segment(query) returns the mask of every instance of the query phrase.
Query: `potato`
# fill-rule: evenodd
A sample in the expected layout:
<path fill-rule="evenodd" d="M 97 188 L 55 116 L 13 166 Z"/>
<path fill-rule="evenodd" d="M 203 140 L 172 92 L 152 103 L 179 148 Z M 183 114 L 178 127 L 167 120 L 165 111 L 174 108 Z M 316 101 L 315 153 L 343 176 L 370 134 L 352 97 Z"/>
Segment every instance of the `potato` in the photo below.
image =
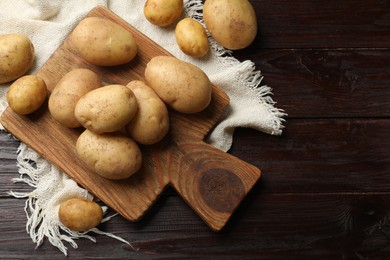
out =
<path fill-rule="evenodd" d="M 129 62 L 137 55 L 137 47 L 136 42 L 132 34 L 122 26 L 108 19 L 97 17 L 88 17 L 81 21 L 76 27 L 71 34 L 71 39 L 77 50 L 78 50 L 81 57 L 92 64 L 100 66 L 114 66 L 124 64 Z"/>
<path fill-rule="evenodd" d="M 101 134 L 100 135 L 86 129 L 79 137 L 76 143 L 76 151 L 79 156 L 86 164 L 90 170 L 107 179 L 116 180 L 128 178 L 139 170 L 142 164 L 142 154 L 136 142 L 126 135 L 118 132 Z"/>
<path fill-rule="evenodd" d="M 177 43 L 180 49 L 186 54 L 195 57 L 202 57 L 206 55 L 209 49 L 209 44 L 207 34 L 205 29 L 199 22 L 192 18 L 185 18 L 180 21 L 176 26 L 175 33 Z"/>
<path fill-rule="evenodd" d="M 117 131 L 126 126 L 135 115 L 138 108 L 137 100 L 132 91 L 128 88 L 122 85 L 107 85 L 102 87 L 92 90 L 80 98 L 75 107 L 75 117 L 84 127 L 98 134 Z"/>
<path fill-rule="evenodd" d="M 37 110 L 44 102 L 47 96 L 47 92 L 46 85 L 43 79 L 37 76 L 33 75 L 27 75 L 21 77 L 12 83 L 7 94 L 7 100 L 10 107 L 14 112 L 18 114 L 25 115 L 29 114 Z"/>
<path fill-rule="evenodd" d="M 20 34 L 5 34 L 0 36 L 0 83 L 4 83 L 12 81 L 26 74 L 26 73 L 32 66 L 34 62 L 34 49 L 33 45 L 31 41 L 26 35 Z"/>
<path fill-rule="evenodd" d="M 183 0 L 147 0 L 144 6 L 144 15 L 149 22 L 156 25 L 164 27 L 173 24 L 180 16 L 183 10 Z"/>
<path fill-rule="evenodd" d="M 126 85 L 133 91 L 137 99 L 138 107 L 137 113 L 127 126 L 127 132 L 134 140 L 141 144 L 148 145 L 156 143 L 162 139 L 167 133 L 169 129 L 169 117 L 168 110 L 164 102 L 159 97 L 154 90 L 141 81 L 135 80 Z"/>
<path fill-rule="evenodd" d="M 58 212 L 59 218 L 62 223 L 68 228 L 75 231 L 86 231 L 97 226 L 97 225 L 101 223 L 103 216 L 103 212 L 101 207 L 95 202 L 84 199 L 78 198 L 73 198 L 67 200 L 60 205 Z"/>
<path fill-rule="evenodd" d="M 100 77 L 94 72 L 88 69 L 78 68 L 80 69 L 74 69 L 65 74 L 56 85 L 49 98 L 48 108 L 53 118 L 65 126 L 71 128 L 76 128 L 81 126 L 81 123 L 75 118 L 75 107 L 80 98 L 87 93 L 94 89 L 101 87 L 102 83 Z"/>
<path fill-rule="evenodd" d="M 145 76 L 147 83 L 158 95 L 164 102 L 177 111 L 188 114 L 200 112 L 208 106 L 211 100 L 212 88 L 211 82 L 205 73 L 196 66 L 173 57 L 167 56 L 156 56 L 149 61 L 145 70 Z"/>
<path fill-rule="evenodd" d="M 220 44 L 227 49 L 236 50 L 245 48 L 251 44 L 255 38 L 257 33 L 257 21 L 255 12 L 251 3 L 247 0 L 206 0 L 203 10 L 204 21 L 207 28 L 212 37 Z"/>

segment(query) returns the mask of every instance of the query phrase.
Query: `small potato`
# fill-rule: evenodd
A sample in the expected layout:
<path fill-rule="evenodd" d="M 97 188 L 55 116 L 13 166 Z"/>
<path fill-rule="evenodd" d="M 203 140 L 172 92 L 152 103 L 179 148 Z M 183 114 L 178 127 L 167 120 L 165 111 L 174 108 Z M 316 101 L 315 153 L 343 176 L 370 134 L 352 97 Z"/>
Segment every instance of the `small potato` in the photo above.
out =
<path fill-rule="evenodd" d="M 100 66 L 114 66 L 124 64 L 129 62 L 137 55 L 137 46 L 134 38 L 130 31 L 108 19 L 97 17 L 87 17 L 79 23 L 71 34 L 71 39 L 76 48 L 79 52 L 81 57 L 92 64 Z"/>
<path fill-rule="evenodd" d="M 97 225 L 101 223 L 103 216 L 103 212 L 101 207 L 95 202 L 84 199 L 78 198 L 73 198 L 68 200 L 67 200 L 60 205 L 58 213 L 60 221 L 67 227 L 72 230 L 81 232 L 82 231 L 86 231 L 97 226 Z"/>
<path fill-rule="evenodd" d="M 163 27 L 173 24 L 180 16 L 183 10 L 183 0 L 147 0 L 144 6 L 144 15 L 149 22 L 156 25 Z"/>
<path fill-rule="evenodd" d="M 132 90 L 136 97 L 138 102 L 138 109 L 136 114 L 127 126 L 127 131 L 132 138 L 139 143 L 146 145 L 154 144 L 161 140 L 167 133 L 169 129 L 169 119 L 168 110 L 165 104 L 158 96 L 153 89 L 146 85 L 144 82 L 135 80 L 126 85 Z"/>
<path fill-rule="evenodd" d="M 192 18 L 185 18 L 180 21 L 176 26 L 175 33 L 177 43 L 180 49 L 186 54 L 195 57 L 201 57 L 205 56 L 208 52 L 209 48 L 209 44 L 207 34 L 204 28 L 199 22 Z"/>
<path fill-rule="evenodd" d="M 92 90 L 80 98 L 75 107 L 75 117 L 84 127 L 98 134 L 117 131 L 126 126 L 135 115 L 138 108 L 137 100 L 132 91 L 128 88 L 122 85 L 107 85 L 102 87 Z"/>
<path fill-rule="evenodd" d="M 12 81 L 22 76 L 32 67 L 34 60 L 34 49 L 33 45 L 31 41 L 26 35 L 20 34 L 5 34 L 0 36 L 0 83 L 4 83 Z"/>
<path fill-rule="evenodd" d="M 195 65 L 185 62 L 173 57 L 167 56 L 156 56 L 150 60 L 145 69 L 145 76 L 147 83 L 158 95 L 163 101 L 178 112 L 190 114 L 200 112 L 208 106 L 211 100 L 212 88 L 211 82 L 205 73 Z"/>
<path fill-rule="evenodd" d="M 75 107 L 80 98 L 87 93 L 102 86 L 101 78 L 94 72 L 88 69 L 81 69 L 74 69 L 70 71 L 62 77 L 53 90 L 49 98 L 48 108 L 53 118 L 65 126 L 71 128 L 76 128 L 81 126 L 81 123 L 75 118 Z"/>
<path fill-rule="evenodd" d="M 126 135 L 118 132 L 102 134 L 96 134 L 86 129 L 79 137 L 76 143 L 76 149 L 77 153 L 86 164 L 90 170 L 107 179 L 116 180 L 128 178 L 139 170 L 142 164 L 142 154 L 136 142 Z"/>
<path fill-rule="evenodd" d="M 225 48 L 232 50 L 237 50 L 245 48 L 251 44 L 255 38 L 257 33 L 257 21 L 255 12 L 251 3 L 247 0 L 206 0 L 203 9 L 203 15 L 205 24 L 209 32 L 214 39 Z"/>
<path fill-rule="evenodd" d="M 12 83 L 7 94 L 7 100 L 10 107 L 14 112 L 18 114 L 25 115 L 29 114 L 37 110 L 44 102 L 47 96 L 47 92 L 46 85 L 43 79 L 38 76 L 32 75 L 23 76 Z"/>

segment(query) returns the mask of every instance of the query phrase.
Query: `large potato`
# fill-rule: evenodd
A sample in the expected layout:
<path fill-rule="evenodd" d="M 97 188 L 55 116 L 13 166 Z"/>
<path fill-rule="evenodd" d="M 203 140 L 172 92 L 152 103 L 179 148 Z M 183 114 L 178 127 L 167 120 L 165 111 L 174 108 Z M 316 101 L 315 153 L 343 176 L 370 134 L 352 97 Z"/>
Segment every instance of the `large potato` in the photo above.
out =
<path fill-rule="evenodd" d="M 251 3 L 247 0 L 206 0 L 203 9 L 203 15 L 205 24 L 208 30 L 214 39 L 225 48 L 233 50 L 243 49 L 251 44 L 255 38 L 257 33 L 257 21 L 255 12 Z"/>
<path fill-rule="evenodd" d="M 126 135 L 118 132 L 101 134 L 96 134 L 86 129 L 79 137 L 76 144 L 76 150 L 79 156 L 86 164 L 90 170 L 103 177 L 108 179 L 115 180 L 124 179 L 129 177 L 135 173 L 141 168 L 142 162 L 142 154 L 136 142 Z"/>
<path fill-rule="evenodd" d="M 137 100 L 132 91 L 128 88 L 122 85 L 108 85 L 92 90 L 80 98 L 75 107 L 75 117 L 84 127 L 96 133 L 104 133 L 117 131 L 126 126 L 134 116 L 138 108 Z"/>
<path fill-rule="evenodd" d="M 126 85 L 132 90 L 138 101 L 138 109 L 136 114 L 127 126 L 127 131 L 132 138 L 139 143 L 147 145 L 156 143 L 162 139 L 167 133 L 169 129 L 169 119 L 168 110 L 164 102 L 159 97 L 154 90 L 141 81 L 135 80 Z"/>
<path fill-rule="evenodd" d="M 33 45 L 31 41 L 26 35 L 20 34 L 5 34 L 0 36 L 0 83 L 4 83 L 12 81 L 22 76 L 30 69 L 33 64 L 34 60 L 34 49 Z"/>
<path fill-rule="evenodd" d="M 211 101 L 212 87 L 210 80 L 204 72 L 196 66 L 173 57 L 165 56 L 156 56 L 149 61 L 145 70 L 145 77 L 148 85 L 154 89 L 154 90 L 163 101 L 177 111 L 184 113 L 196 113 L 201 111 L 207 107 Z"/>
<path fill-rule="evenodd" d="M 124 64 L 129 62 L 136 56 L 137 50 L 136 42 L 132 34 L 122 26 L 107 19 L 98 17 L 87 17 L 79 23 L 71 34 L 71 38 L 73 43 L 80 54 L 80 56 L 92 64 L 100 66 L 112 66 Z"/>
<path fill-rule="evenodd" d="M 94 72 L 88 69 L 74 69 L 65 74 L 56 85 L 49 98 L 48 108 L 53 118 L 65 126 L 71 128 L 81 127 L 81 123 L 75 118 L 75 107 L 80 98 L 87 93 L 94 89 L 101 87 L 102 83 L 100 77 Z"/>
<path fill-rule="evenodd" d="M 183 0 L 147 0 L 144 6 L 144 14 L 147 20 L 153 24 L 160 26 L 167 26 L 173 24 L 180 16 L 182 12 L 183 8 Z"/>
<path fill-rule="evenodd" d="M 175 33 L 176 40 L 179 47 L 182 51 L 188 55 L 195 57 L 201 57 L 206 55 L 209 49 L 209 44 L 207 34 L 205 29 L 199 22 L 192 18 L 185 18 L 180 21 L 176 26 Z"/>
<path fill-rule="evenodd" d="M 73 198 L 67 200 L 60 205 L 58 213 L 59 218 L 62 223 L 67 227 L 72 230 L 77 231 L 86 231 L 97 226 L 101 222 L 103 217 L 103 213 L 102 209 L 96 202 L 83 199 L 79 198 Z"/>
<path fill-rule="evenodd" d="M 37 110 L 44 102 L 46 98 L 47 94 L 46 84 L 43 79 L 38 76 L 32 75 L 27 75 L 21 77 L 12 83 L 7 94 L 7 101 L 10 107 L 15 113 L 25 115 L 29 114 Z"/>

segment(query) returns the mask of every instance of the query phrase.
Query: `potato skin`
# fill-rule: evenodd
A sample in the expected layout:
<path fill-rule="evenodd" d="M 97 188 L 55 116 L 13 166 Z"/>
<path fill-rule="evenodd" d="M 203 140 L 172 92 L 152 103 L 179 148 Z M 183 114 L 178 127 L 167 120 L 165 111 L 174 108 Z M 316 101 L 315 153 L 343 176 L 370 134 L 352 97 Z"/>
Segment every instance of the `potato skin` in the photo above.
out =
<path fill-rule="evenodd" d="M 224 47 L 231 50 L 239 50 L 247 47 L 252 43 L 256 36 L 257 32 L 257 21 L 255 12 L 251 3 L 247 0 L 206 0 L 203 10 L 204 21 L 207 28 L 210 33 L 215 40 Z"/>
<path fill-rule="evenodd" d="M 53 118 L 66 127 L 73 128 L 81 127 L 81 123 L 75 118 L 75 107 L 80 98 L 87 93 L 102 86 L 101 78 L 94 72 L 88 69 L 78 68 L 80 69 L 74 69 L 70 71 L 62 77 L 53 90 L 49 98 L 48 108 Z"/>
<path fill-rule="evenodd" d="M 192 18 L 184 18 L 176 25 L 175 34 L 176 40 L 179 47 L 185 54 L 195 57 L 201 57 L 205 56 L 208 52 L 209 48 L 209 44 L 207 34 L 205 29 L 199 22 Z"/>
<path fill-rule="evenodd" d="M 37 110 L 44 102 L 47 96 L 47 92 L 46 85 L 43 79 L 38 76 L 32 75 L 27 75 L 21 77 L 12 83 L 7 94 L 7 100 L 10 107 L 14 112 L 18 114 L 25 115 L 29 114 Z"/>
<path fill-rule="evenodd" d="M 137 44 L 132 34 L 123 27 L 107 19 L 98 17 L 88 17 L 81 21 L 76 27 L 71 34 L 71 38 L 73 43 L 80 54 L 80 56 L 92 64 L 100 66 L 114 66 L 124 64 L 129 62 L 137 55 Z"/>
<path fill-rule="evenodd" d="M 0 83 L 4 83 L 12 81 L 24 75 L 32 66 L 34 62 L 34 47 L 30 39 L 26 35 L 20 34 L 5 34 L 0 36 Z"/>
<path fill-rule="evenodd" d="M 156 25 L 163 27 L 173 24 L 180 16 L 182 12 L 183 8 L 183 0 L 147 0 L 144 6 L 144 15 L 149 22 Z"/>
<path fill-rule="evenodd" d="M 138 109 L 136 114 L 127 126 L 126 128 L 129 135 L 137 142 L 146 145 L 150 145 L 158 142 L 166 135 L 169 130 L 169 117 L 168 110 L 165 104 L 158 96 L 153 89 L 148 86 L 143 82 L 138 80 L 129 82 L 126 86 L 132 90 L 138 101 Z"/>
<path fill-rule="evenodd" d="M 211 103 L 212 85 L 206 74 L 196 66 L 173 57 L 167 56 L 155 56 L 148 63 L 145 70 L 145 76 L 147 84 L 155 91 L 162 100 L 176 111 L 187 114 L 196 113 L 205 109 Z"/>
<path fill-rule="evenodd" d="M 142 154 L 136 142 L 126 135 L 118 132 L 102 134 L 96 134 L 86 129 L 79 137 L 76 143 L 76 150 L 79 156 L 86 164 L 90 170 L 107 179 L 116 180 L 128 178 L 139 170 L 142 164 Z"/>
<path fill-rule="evenodd" d="M 99 224 L 100 224 L 103 217 L 103 212 L 100 206 L 95 202 L 84 199 L 78 198 L 73 198 L 68 200 L 67 200 L 60 205 L 58 213 L 60 221 L 67 227 L 72 230 L 81 232 L 82 231 L 86 231 L 97 226 Z"/>
<path fill-rule="evenodd" d="M 75 107 L 75 117 L 82 125 L 84 127 L 98 134 L 102 133 L 115 132 L 126 126 L 135 115 L 138 108 L 138 104 L 133 92 L 128 88 L 122 85 L 107 85 L 102 87 L 92 90 L 80 98 Z"/>

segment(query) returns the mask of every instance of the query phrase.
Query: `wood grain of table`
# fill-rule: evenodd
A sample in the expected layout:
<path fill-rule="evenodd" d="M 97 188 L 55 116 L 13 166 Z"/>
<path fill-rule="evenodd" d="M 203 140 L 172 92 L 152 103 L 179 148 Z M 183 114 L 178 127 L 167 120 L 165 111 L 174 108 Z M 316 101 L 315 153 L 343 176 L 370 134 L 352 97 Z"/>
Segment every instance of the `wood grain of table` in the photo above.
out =
<path fill-rule="evenodd" d="M 274 1 L 251 0 L 258 17 L 259 33 L 254 43 L 248 49 L 232 52 L 238 60 L 251 59 L 264 76 L 263 83 L 273 88 L 275 105 L 288 113 L 283 134 L 279 136 L 273 136 L 249 129 L 236 129 L 233 146 L 229 153 L 262 169 L 262 178 L 244 200 L 223 230 L 218 233 L 212 231 L 189 207 L 171 187 L 165 190 L 143 219 L 138 222 L 130 222 L 119 216 L 99 226 L 102 230 L 116 234 L 131 242 L 137 251 L 112 238 L 96 235 L 96 244 L 84 239 L 78 241 L 78 249 L 69 248 L 69 258 L 112 259 L 193 259 L 388 259 L 390 253 L 390 0 L 357 0 L 331 1 L 318 0 Z M 7 191 L 28 191 L 32 189 L 24 184 L 14 184 L 10 179 L 17 177 L 16 152 L 20 143 L 6 133 L 0 132 L 0 259 L 57 259 L 65 257 L 46 240 L 37 250 L 25 230 L 24 199 L 16 199 L 7 195 Z"/>

